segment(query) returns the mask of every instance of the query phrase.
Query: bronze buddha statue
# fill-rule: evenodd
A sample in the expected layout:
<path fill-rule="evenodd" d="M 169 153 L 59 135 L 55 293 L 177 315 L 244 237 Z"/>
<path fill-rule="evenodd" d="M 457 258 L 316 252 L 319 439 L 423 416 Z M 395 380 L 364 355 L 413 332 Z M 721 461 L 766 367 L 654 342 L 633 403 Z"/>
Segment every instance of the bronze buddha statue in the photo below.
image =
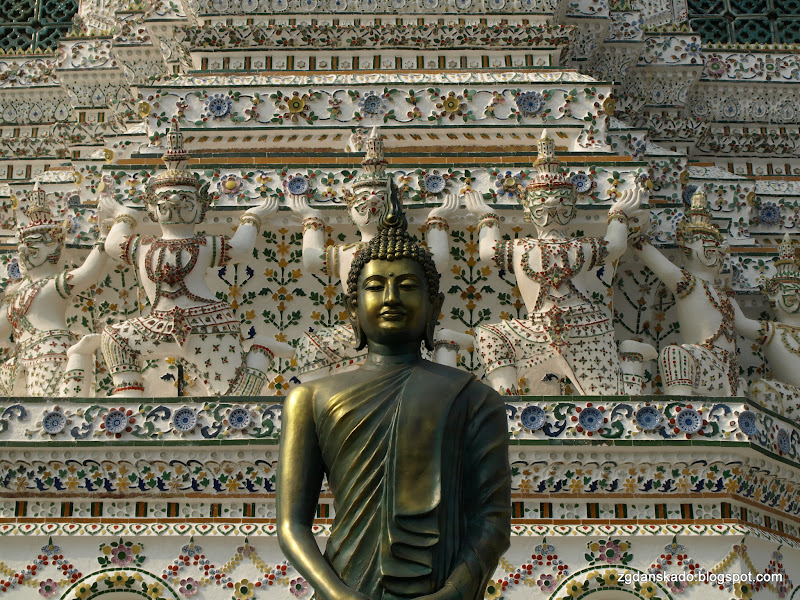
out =
<path fill-rule="evenodd" d="M 442 600 L 479 600 L 509 542 L 511 513 L 507 421 L 501 396 L 467 372 L 425 361 L 420 356 L 420 340 L 430 345 L 443 298 L 439 291 L 439 275 L 429 253 L 410 238 L 402 212 L 396 204 L 384 219 L 378 234 L 356 255 L 348 279 L 347 309 L 360 345 L 368 347 L 368 357 L 361 369 L 312 381 L 293 389 L 284 404 L 277 488 L 279 540 L 284 554 L 323 600 L 419 598 Z M 335 518 L 324 555 L 320 551 L 311 530 L 324 475 L 333 494 Z"/>

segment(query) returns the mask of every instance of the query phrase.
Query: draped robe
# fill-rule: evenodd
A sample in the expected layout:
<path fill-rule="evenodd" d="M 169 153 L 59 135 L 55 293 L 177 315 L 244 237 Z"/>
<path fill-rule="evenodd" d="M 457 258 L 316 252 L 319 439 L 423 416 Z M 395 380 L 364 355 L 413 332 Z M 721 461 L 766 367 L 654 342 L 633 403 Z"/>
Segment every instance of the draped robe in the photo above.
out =
<path fill-rule="evenodd" d="M 324 556 L 345 584 L 376 600 L 414 598 L 437 591 L 449 582 L 459 591 L 463 600 L 480 599 L 503 551 L 508 547 L 510 531 L 510 475 L 505 407 L 497 392 L 475 380 L 471 374 L 421 360 L 417 364 L 365 366 L 376 371 L 374 378 L 336 393 L 315 411 L 316 430 L 328 481 L 334 497 L 335 519 Z"/>

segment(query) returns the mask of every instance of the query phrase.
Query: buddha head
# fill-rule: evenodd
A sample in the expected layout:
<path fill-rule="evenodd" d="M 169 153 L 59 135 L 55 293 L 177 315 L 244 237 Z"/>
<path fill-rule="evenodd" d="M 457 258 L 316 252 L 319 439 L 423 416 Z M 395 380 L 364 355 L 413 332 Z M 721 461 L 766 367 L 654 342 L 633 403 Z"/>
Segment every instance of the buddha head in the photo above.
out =
<path fill-rule="evenodd" d="M 208 184 L 203 185 L 200 179 L 187 169 L 188 155 L 183 146 L 183 134 L 179 131 L 177 122 L 173 121 L 171 128 L 167 135 L 166 150 L 162 158 L 167 168 L 150 181 L 147 186 L 146 201 L 149 215 L 152 220 L 163 225 L 185 225 L 201 223 L 210 204 L 210 197 L 208 193 Z"/>
<path fill-rule="evenodd" d="M 384 156 L 383 142 L 377 128 L 373 128 L 365 143 L 366 147 L 365 157 L 362 161 L 362 173 L 357 176 L 349 189 L 345 190 L 344 196 L 348 206 L 350 217 L 359 230 L 370 229 L 375 229 L 388 213 L 392 199 L 397 192 L 390 176 L 386 174 L 386 168 L 387 162 Z"/>
<path fill-rule="evenodd" d="M 345 304 L 357 337 L 356 346 L 361 350 L 369 341 L 388 347 L 419 347 L 420 341 L 424 341 L 427 349 L 433 350 L 433 335 L 444 297 L 439 291 L 439 275 L 429 251 L 413 240 L 407 232 L 407 222 L 397 201 L 390 203 L 389 210 L 379 224 L 377 235 L 355 255 L 348 277 Z"/>
<path fill-rule="evenodd" d="M 57 265 L 60 260 L 64 243 L 65 225 L 64 221 L 54 219 L 44 191 L 38 185 L 31 191 L 27 207 L 22 211 L 28 218 L 28 223 L 21 226 L 19 232 L 20 243 L 18 249 L 21 265 L 24 271 L 29 272 L 41 267 L 51 265 Z"/>
<path fill-rule="evenodd" d="M 678 245 L 684 252 L 687 268 L 691 270 L 695 268 L 715 274 L 719 274 L 722 270 L 727 251 L 727 247 L 718 227 L 713 223 L 705 194 L 702 189 L 698 189 L 692 196 L 690 208 L 686 211 L 683 219 L 680 223 L 676 234 Z"/>
<path fill-rule="evenodd" d="M 775 307 L 779 314 L 784 316 L 800 314 L 800 266 L 796 257 L 794 246 L 787 233 L 778 247 L 779 253 L 774 263 L 777 273 L 764 284 L 763 289 L 771 304 Z"/>
<path fill-rule="evenodd" d="M 573 185 L 561 171 L 561 162 L 555 155 L 555 144 L 545 129 L 538 143 L 538 156 L 534 164 L 537 171 L 532 183 L 526 187 L 521 197 L 525 219 L 535 225 L 540 233 L 564 227 L 575 217 L 577 199 Z"/>

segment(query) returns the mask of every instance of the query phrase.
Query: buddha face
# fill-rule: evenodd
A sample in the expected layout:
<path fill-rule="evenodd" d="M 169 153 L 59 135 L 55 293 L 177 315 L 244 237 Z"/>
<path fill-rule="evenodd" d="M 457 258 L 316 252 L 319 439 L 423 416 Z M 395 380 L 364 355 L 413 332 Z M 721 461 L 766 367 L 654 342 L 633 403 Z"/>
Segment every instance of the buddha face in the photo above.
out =
<path fill-rule="evenodd" d="M 528 191 L 523 202 L 525 219 L 537 226 L 538 231 L 544 231 L 565 226 L 571 222 L 576 213 L 576 198 L 572 187 L 558 187 L 553 189 L 546 188 Z"/>
<path fill-rule="evenodd" d="M 683 242 L 681 246 L 686 256 L 687 261 L 703 268 L 717 272 L 721 271 L 723 267 L 726 253 L 726 247 L 711 236 L 698 235 L 690 240 Z"/>
<path fill-rule="evenodd" d="M 47 231 L 39 231 L 25 235 L 18 247 L 20 261 L 24 269 L 30 271 L 47 264 L 57 264 L 60 259 L 62 250 L 61 240 L 51 232 Z"/>
<path fill-rule="evenodd" d="M 780 282 L 769 294 L 769 298 L 779 312 L 788 315 L 792 315 L 800 313 L 800 283 L 790 282 Z"/>
<path fill-rule="evenodd" d="M 419 263 L 411 259 L 403 259 L 394 261 L 372 260 L 366 264 L 359 275 L 358 285 L 357 320 L 368 341 L 388 346 L 393 346 L 418 343 L 424 338 L 430 321 L 438 316 L 438 309 L 432 305 L 423 269 Z"/>
<path fill-rule="evenodd" d="M 384 187 L 371 187 L 360 190 L 354 194 L 354 199 L 350 204 L 350 216 L 357 227 L 361 228 L 378 223 L 387 213 L 389 206 L 389 190 Z"/>
<path fill-rule="evenodd" d="M 151 218 L 161 224 L 166 225 L 196 224 L 202 221 L 205 213 L 205 205 L 200 199 L 196 189 L 188 187 L 174 187 L 160 190 L 148 198 L 148 207 Z"/>

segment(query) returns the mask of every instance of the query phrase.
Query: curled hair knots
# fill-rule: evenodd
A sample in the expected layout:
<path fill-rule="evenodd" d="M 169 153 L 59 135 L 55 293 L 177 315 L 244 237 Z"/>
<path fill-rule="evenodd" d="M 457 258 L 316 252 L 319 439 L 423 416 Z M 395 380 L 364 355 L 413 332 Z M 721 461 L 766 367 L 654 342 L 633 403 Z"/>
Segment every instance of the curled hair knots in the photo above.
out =
<path fill-rule="evenodd" d="M 440 276 L 430 253 L 427 249 L 421 246 L 410 237 L 405 227 L 395 227 L 381 228 L 375 237 L 355 255 L 347 280 L 348 295 L 353 303 L 357 304 L 358 288 L 358 278 L 365 265 L 372 260 L 383 260 L 392 261 L 406 259 L 414 260 L 422 267 L 426 280 L 431 301 L 438 297 Z M 400 211 L 399 218 L 405 226 L 405 217 Z"/>

